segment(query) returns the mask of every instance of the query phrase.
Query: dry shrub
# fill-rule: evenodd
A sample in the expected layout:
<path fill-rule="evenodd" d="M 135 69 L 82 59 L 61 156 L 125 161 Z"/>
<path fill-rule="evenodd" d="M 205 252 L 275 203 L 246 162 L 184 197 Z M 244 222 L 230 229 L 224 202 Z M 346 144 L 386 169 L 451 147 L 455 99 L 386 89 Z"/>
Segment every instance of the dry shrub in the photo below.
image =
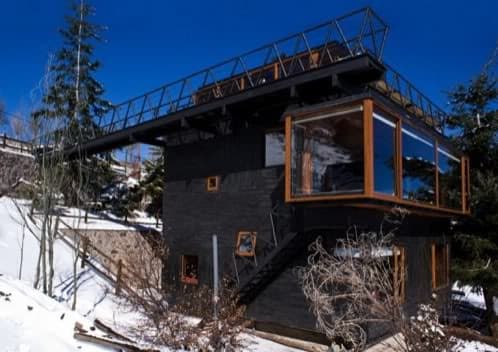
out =
<path fill-rule="evenodd" d="M 142 268 L 128 279 L 133 281 L 122 292 L 122 296 L 129 310 L 140 313 L 142 320 L 129 331 L 139 340 L 156 345 L 165 346 L 176 349 L 182 349 L 194 351 L 234 351 L 242 345 L 238 337 L 243 319 L 244 307 L 238 305 L 234 287 L 228 279 L 221 280 L 217 301 L 218 309 L 218 318 L 213 320 L 213 290 L 206 286 L 184 286 L 179 289 L 174 286 L 165 285 L 159 277 L 154 277 L 157 273 L 150 264 L 150 254 L 135 250 L 129 252 L 130 258 L 126 258 L 126 262 L 130 264 L 132 268 Z M 153 242 L 149 239 L 147 248 L 153 249 L 154 255 L 162 260 L 166 260 L 168 253 L 168 248 L 162 240 Z"/>
<path fill-rule="evenodd" d="M 437 311 L 427 305 L 421 305 L 416 317 L 409 318 L 404 312 L 403 301 L 399 294 L 402 282 L 406 276 L 406 268 L 398 268 L 399 280 L 393 278 L 394 269 L 388 257 L 396 254 L 392 242 L 396 229 L 402 222 L 407 213 L 404 209 L 394 208 L 384 219 L 379 232 L 358 232 L 354 229 L 346 234 L 345 238 L 338 240 L 335 248 L 331 251 L 324 248 L 320 238 L 310 246 L 311 254 L 308 259 L 308 264 L 298 271 L 304 294 L 310 304 L 311 310 L 317 320 L 317 325 L 341 350 L 356 351 L 364 350 L 367 340 L 366 326 L 382 324 L 391 331 L 401 333 L 393 336 L 396 350 L 408 352 L 449 351 L 450 343 L 438 321 Z M 387 232 L 383 231 L 387 228 L 392 228 Z"/>

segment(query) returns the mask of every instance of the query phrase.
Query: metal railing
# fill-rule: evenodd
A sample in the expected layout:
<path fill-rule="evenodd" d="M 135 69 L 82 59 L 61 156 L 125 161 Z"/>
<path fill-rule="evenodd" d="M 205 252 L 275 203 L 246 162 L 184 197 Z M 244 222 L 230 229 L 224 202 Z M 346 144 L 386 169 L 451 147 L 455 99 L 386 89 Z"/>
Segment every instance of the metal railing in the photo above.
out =
<path fill-rule="evenodd" d="M 94 119 L 94 127 L 90 134 L 95 138 L 161 118 L 166 118 L 171 114 L 223 98 L 229 97 L 244 91 L 336 63 L 343 60 L 368 53 L 381 62 L 388 29 L 384 21 L 370 8 L 363 8 L 261 47 L 213 66 L 114 106 L 103 115 Z M 407 80 L 389 66 L 384 64 L 388 69 L 383 80 L 379 81 L 372 86 L 440 132 L 444 119 L 444 112 L 433 103 Z"/>
<path fill-rule="evenodd" d="M 425 123 L 433 128 L 438 132 L 443 133 L 447 114 L 419 90 L 415 87 L 404 77 L 390 66 L 384 62 L 384 65 L 387 69 L 382 80 L 377 81 L 370 86 L 376 90 L 386 96 L 416 117 L 421 119 Z"/>
<path fill-rule="evenodd" d="M 371 8 L 363 8 L 306 30 L 266 45 L 203 70 L 112 107 L 105 115 L 95 118 L 94 137 L 105 135 L 163 117 L 176 112 L 236 94 L 245 90 L 332 64 L 339 61 L 367 53 L 381 60 L 388 29 L 383 20 Z"/>

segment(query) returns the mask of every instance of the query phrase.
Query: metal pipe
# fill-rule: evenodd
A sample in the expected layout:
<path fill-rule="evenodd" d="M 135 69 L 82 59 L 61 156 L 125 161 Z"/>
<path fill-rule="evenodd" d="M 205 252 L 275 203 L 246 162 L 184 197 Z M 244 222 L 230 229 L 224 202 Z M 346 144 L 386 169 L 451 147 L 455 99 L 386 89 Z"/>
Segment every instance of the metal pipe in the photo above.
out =
<path fill-rule="evenodd" d="M 212 238 L 213 254 L 213 319 L 216 320 L 218 319 L 218 303 L 219 299 L 218 294 L 219 296 L 218 289 L 219 282 L 218 259 L 218 250 L 217 235 L 213 234 Z"/>

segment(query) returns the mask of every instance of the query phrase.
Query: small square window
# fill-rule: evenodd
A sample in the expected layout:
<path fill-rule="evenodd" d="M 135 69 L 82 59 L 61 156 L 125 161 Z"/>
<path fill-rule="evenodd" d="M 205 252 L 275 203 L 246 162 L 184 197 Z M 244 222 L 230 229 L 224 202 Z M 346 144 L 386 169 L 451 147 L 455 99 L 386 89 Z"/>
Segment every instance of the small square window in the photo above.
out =
<path fill-rule="evenodd" d="M 255 256 L 255 250 L 257 233 L 255 232 L 244 231 L 240 231 L 237 236 L 236 250 L 236 254 L 240 256 Z"/>
<path fill-rule="evenodd" d="M 217 192 L 219 191 L 220 183 L 220 177 L 218 176 L 209 176 L 211 177 L 207 177 L 206 183 L 206 187 L 208 192 Z"/>
<path fill-rule="evenodd" d="M 181 282 L 188 284 L 194 284 L 194 285 L 198 284 L 198 266 L 199 262 L 198 260 L 198 256 L 190 255 L 181 255 Z"/>

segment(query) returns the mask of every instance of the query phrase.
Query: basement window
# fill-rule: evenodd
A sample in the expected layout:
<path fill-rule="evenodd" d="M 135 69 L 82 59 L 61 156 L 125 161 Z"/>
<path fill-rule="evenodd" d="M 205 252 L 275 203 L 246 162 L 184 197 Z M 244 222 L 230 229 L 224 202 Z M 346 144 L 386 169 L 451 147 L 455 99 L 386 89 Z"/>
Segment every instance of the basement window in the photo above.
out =
<path fill-rule="evenodd" d="M 218 176 L 208 176 L 206 180 L 206 188 L 208 192 L 218 192 L 220 187 L 220 177 Z"/>
<path fill-rule="evenodd" d="M 432 289 L 438 289 L 449 285 L 449 244 L 432 244 L 431 248 L 432 266 Z"/>
<path fill-rule="evenodd" d="M 198 283 L 198 265 L 199 263 L 198 256 L 190 255 L 181 255 L 181 282 L 188 284 L 192 284 L 197 285 Z"/>
<path fill-rule="evenodd" d="M 236 254 L 240 256 L 255 256 L 255 250 L 257 234 L 256 232 L 240 231 L 237 236 L 236 250 Z"/>

